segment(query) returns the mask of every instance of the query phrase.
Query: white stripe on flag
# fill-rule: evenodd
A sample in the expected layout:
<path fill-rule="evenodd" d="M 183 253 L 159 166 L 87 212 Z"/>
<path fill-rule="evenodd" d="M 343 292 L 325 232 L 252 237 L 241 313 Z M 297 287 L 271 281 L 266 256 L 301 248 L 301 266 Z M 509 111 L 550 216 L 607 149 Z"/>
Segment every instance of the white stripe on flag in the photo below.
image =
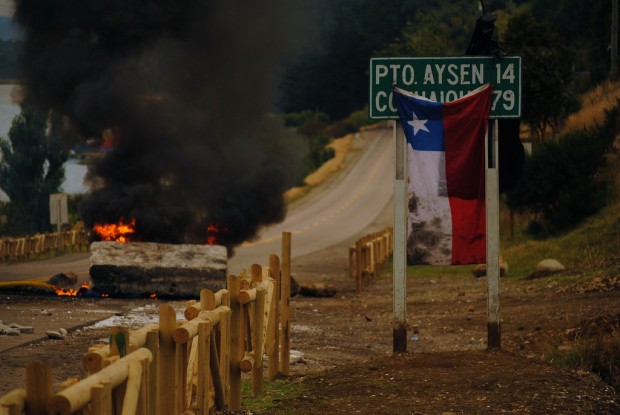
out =
<path fill-rule="evenodd" d="M 451 264 L 452 258 L 452 225 L 449 199 L 447 195 L 445 173 L 445 152 L 437 151 L 414 151 L 409 143 L 407 147 L 409 180 L 408 185 L 409 206 L 408 211 L 408 239 L 407 248 L 409 263 Z"/>

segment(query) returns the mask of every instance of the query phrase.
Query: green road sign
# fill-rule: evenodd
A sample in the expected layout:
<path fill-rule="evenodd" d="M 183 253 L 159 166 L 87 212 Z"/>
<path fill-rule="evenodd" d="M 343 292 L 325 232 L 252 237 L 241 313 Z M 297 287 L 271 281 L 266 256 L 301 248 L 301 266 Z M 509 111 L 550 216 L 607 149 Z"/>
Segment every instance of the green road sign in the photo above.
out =
<path fill-rule="evenodd" d="M 519 118 L 521 114 L 521 58 L 517 56 L 505 57 L 498 59 L 491 57 L 430 57 L 416 58 L 398 57 L 374 58 L 370 59 L 369 116 L 373 119 L 398 119 L 398 114 L 392 99 L 392 85 L 439 102 L 450 102 L 460 98 L 469 92 L 487 83 L 491 83 L 493 87 L 491 118 Z"/>

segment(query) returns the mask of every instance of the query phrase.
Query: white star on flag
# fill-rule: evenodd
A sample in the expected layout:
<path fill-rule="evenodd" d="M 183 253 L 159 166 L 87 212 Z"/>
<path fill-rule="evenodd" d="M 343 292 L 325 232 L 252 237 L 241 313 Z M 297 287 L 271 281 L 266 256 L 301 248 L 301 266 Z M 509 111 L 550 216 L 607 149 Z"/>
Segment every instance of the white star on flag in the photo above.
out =
<path fill-rule="evenodd" d="M 412 121 L 408 121 L 407 123 L 413 127 L 414 135 L 414 137 L 417 133 L 417 132 L 421 130 L 426 132 L 430 132 L 426 126 L 425 125 L 428 120 L 420 120 L 415 113 L 416 112 L 412 112 L 413 117 Z"/>

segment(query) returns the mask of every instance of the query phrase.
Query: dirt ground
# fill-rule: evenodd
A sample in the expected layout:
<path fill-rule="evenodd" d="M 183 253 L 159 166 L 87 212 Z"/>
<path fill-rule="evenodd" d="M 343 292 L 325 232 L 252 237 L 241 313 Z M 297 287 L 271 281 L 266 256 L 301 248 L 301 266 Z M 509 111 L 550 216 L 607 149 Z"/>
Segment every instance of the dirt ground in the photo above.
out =
<path fill-rule="evenodd" d="M 486 352 L 486 282 L 484 278 L 439 277 L 431 280 L 413 279 L 408 283 L 408 353 L 392 355 L 392 286 L 390 272 L 378 279 L 361 294 L 356 294 L 353 281 L 348 279 L 346 244 L 294 260 L 293 269 L 298 282 L 326 282 L 338 287 L 338 295 L 330 298 L 295 297 L 292 301 L 292 348 L 303 353 L 303 361 L 292 365 L 289 381 L 299 383 L 304 396 L 282 402 L 275 408 L 259 411 L 246 407 L 244 413 L 285 414 L 510 414 L 620 414 L 620 396 L 595 375 L 587 372 L 562 369 L 544 362 L 542 356 L 554 349 L 570 350 L 571 345 L 566 335 L 583 321 L 602 316 L 617 316 L 620 309 L 620 292 L 615 286 L 591 285 L 587 276 L 561 285 L 552 278 L 528 281 L 518 276 L 506 276 L 501 281 L 502 351 Z M 104 311 L 109 315 L 123 315 L 137 307 L 144 307 L 144 314 L 157 307 L 159 300 L 71 299 L 0 294 L 1 319 L 39 310 L 52 310 L 59 320 L 48 325 L 65 324 L 67 315 L 78 314 L 84 321 L 73 325 L 66 340 L 40 340 L 0 351 L 0 395 L 24 384 L 23 368 L 33 359 L 47 361 L 52 367 L 55 384 L 74 375 L 84 376 L 80 359 L 88 347 L 107 335 L 107 329 L 86 329 L 93 322 L 85 317 L 89 309 Z"/>

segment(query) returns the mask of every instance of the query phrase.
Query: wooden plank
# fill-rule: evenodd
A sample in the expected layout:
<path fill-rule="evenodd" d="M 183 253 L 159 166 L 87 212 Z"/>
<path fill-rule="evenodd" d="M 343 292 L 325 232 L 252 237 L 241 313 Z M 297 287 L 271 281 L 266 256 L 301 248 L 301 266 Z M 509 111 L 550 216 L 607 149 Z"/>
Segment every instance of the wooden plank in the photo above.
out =
<path fill-rule="evenodd" d="M 216 325 L 220 320 L 228 311 L 228 307 L 221 306 L 213 310 L 205 310 L 201 311 L 198 317 L 183 324 L 180 327 L 176 328 L 173 334 L 173 338 L 175 342 L 181 344 L 186 343 L 196 336 L 198 333 L 198 327 L 201 322 L 205 321 L 209 321 L 212 325 Z"/>
<path fill-rule="evenodd" d="M 34 361 L 28 364 L 26 368 L 26 406 L 28 415 L 47 415 L 49 401 L 53 394 L 52 374 L 50 369 L 44 362 Z"/>
<path fill-rule="evenodd" d="M 282 242 L 281 293 L 280 306 L 281 324 L 282 328 L 280 334 L 280 351 L 281 349 L 280 365 L 281 373 L 287 376 L 290 374 L 290 301 L 291 279 L 291 232 L 282 232 Z"/>
<path fill-rule="evenodd" d="M 202 309 L 200 302 L 198 302 L 191 305 L 188 305 L 184 313 L 186 319 L 189 320 L 196 318 Z M 228 291 L 225 289 L 221 289 L 215 293 L 215 307 L 219 307 L 222 303 L 222 296 Z"/>
<path fill-rule="evenodd" d="M 149 415 L 149 412 L 147 412 L 149 403 L 148 399 L 150 375 L 149 374 L 150 366 L 150 362 L 147 360 L 140 361 L 141 367 L 141 380 L 139 394 L 138 399 L 138 403 L 135 415 Z"/>
<path fill-rule="evenodd" d="M 177 343 L 175 349 L 175 402 L 175 411 L 177 414 L 182 412 L 185 408 L 186 396 L 186 391 L 185 382 L 187 377 L 188 365 L 188 343 L 183 343 L 181 344 Z"/>
<path fill-rule="evenodd" d="M 186 398 L 184 407 L 187 408 L 191 405 L 194 382 L 194 377 L 198 375 L 198 335 L 192 339 L 191 343 L 189 356 L 188 360 L 185 384 L 185 398 Z"/>
<path fill-rule="evenodd" d="M 268 379 L 272 380 L 276 378 L 279 372 L 279 354 L 280 350 L 279 343 L 280 307 L 279 308 L 281 276 L 280 265 L 280 258 L 276 255 L 272 254 L 269 258 L 269 267 L 271 274 L 271 276 L 274 280 L 274 289 L 272 305 L 273 320 L 273 330 L 270 335 L 273 346 L 270 351 L 268 344 L 266 347 L 269 358 Z"/>
<path fill-rule="evenodd" d="M 110 356 L 110 346 L 104 346 L 102 347 L 90 349 L 83 357 L 83 368 L 90 374 L 96 373 L 97 371 L 101 370 L 103 363 L 102 363 L 104 359 Z M 129 350 L 133 351 L 145 345 L 147 340 L 147 333 L 154 329 L 158 329 L 158 324 L 150 324 L 129 333 Z"/>
<path fill-rule="evenodd" d="M 273 335 L 274 331 L 274 308 L 277 302 L 274 298 L 275 285 L 273 279 L 269 278 L 265 293 L 265 301 L 263 317 L 263 329 L 261 337 L 264 348 L 264 352 L 269 356 L 273 351 L 275 340 Z"/>
<path fill-rule="evenodd" d="M 264 345 L 263 337 L 264 327 L 264 319 L 266 290 L 258 287 L 257 291 L 254 310 L 253 326 L 254 350 L 254 363 L 252 371 L 252 391 L 254 396 L 256 396 L 263 392 L 263 379 L 264 373 L 262 361 L 263 361 Z"/>
<path fill-rule="evenodd" d="M 218 355 L 218 349 L 215 337 L 213 332 L 210 338 L 210 370 L 214 393 L 215 409 L 222 410 L 224 406 L 224 389 L 221 376 Z"/>
<path fill-rule="evenodd" d="M 210 346 L 211 324 L 207 322 L 202 322 L 199 324 L 198 345 L 198 375 L 197 398 L 197 402 L 200 414 L 206 414 L 209 412 L 210 402 L 210 391 L 211 387 L 210 382 Z"/>
<path fill-rule="evenodd" d="M 157 415 L 159 412 L 157 408 L 157 389 L 159 346 L 159 329 L 153 329 L 147 333 L 145 346 L 152 354 L 152 360 L 149 365 L 148 375 L 149 379 L 148 383 L 147 404 L 146 412 L 150 415 L 152 414 Z"/>
<path fill-rule="evenodd" d="M 112 390 L 120 385 L 126 380 L 129 370 L 129 364 L 134 361 L 139 361 L 143 360 L 152 361 L 152 354 L 147 348 L 141 348 L 117 361 L 113 364 L 104 368 L 100 371 L 86 378 L 72 386 L 56 394 L 50 401 L 48 411 L 54 414 L 68 414 L 77 412 L 87 405 L 90 401 L 92 387 L 105 381 L 109 382 Z"/>
<path fill-rule="evenodd" d="M 160 411 L 160 415 L 175 415 L 175 379 L 176 345 L 173 339 L 174 330 L 176 329 L 176 312 L 172 307 L 166 304 L 160 305 L 159 322 L 159 344 L 158 367 L 158 375 L 157 406 Z"/>
<path fill-rule="evenodd" d="M 103 381 L 99 384 L 91 386 L 91 398 L 90 403 L 91 407 L 92 415 L 112 415 L 112 395 L 111 386 L 109 381 Z"/>
<path fill-rule="evenodd" d="M 230 368 L 231 332 L 230 325 L 231 323 L 230 296 L 227 290 L 226 293 L 222 295 L 222 304 L 229 309 L 219 323 L 220 329 L 220 369 L 224 391 L 224 400 L 227 406 L 229 403 L 229 397 L 230 395 L 229 390 Z"/>
<path fill-rule="evenodd" d="M 244 355 L 244 330 L 243 315 L 241 311 L 241 305 L 238 300 L 238 296 L 240 288 L 241 278 L 232 275 L 228 277 L 228 289 L 230 296 L 231 322 L 230 325 L 230 347 L 229 382 L 230 388 L 229 411 L 233 412 L 237 412 L 241 410 L 241 376 L 240 363 Z"/>
<path fill-rule="evenodd" d="M 137 411 L 140 395 L 143 367 L 141 361 L 134 361 L 129 364 L 126 389 L 122 407 L 121 415 L 135 415 Z"/>

